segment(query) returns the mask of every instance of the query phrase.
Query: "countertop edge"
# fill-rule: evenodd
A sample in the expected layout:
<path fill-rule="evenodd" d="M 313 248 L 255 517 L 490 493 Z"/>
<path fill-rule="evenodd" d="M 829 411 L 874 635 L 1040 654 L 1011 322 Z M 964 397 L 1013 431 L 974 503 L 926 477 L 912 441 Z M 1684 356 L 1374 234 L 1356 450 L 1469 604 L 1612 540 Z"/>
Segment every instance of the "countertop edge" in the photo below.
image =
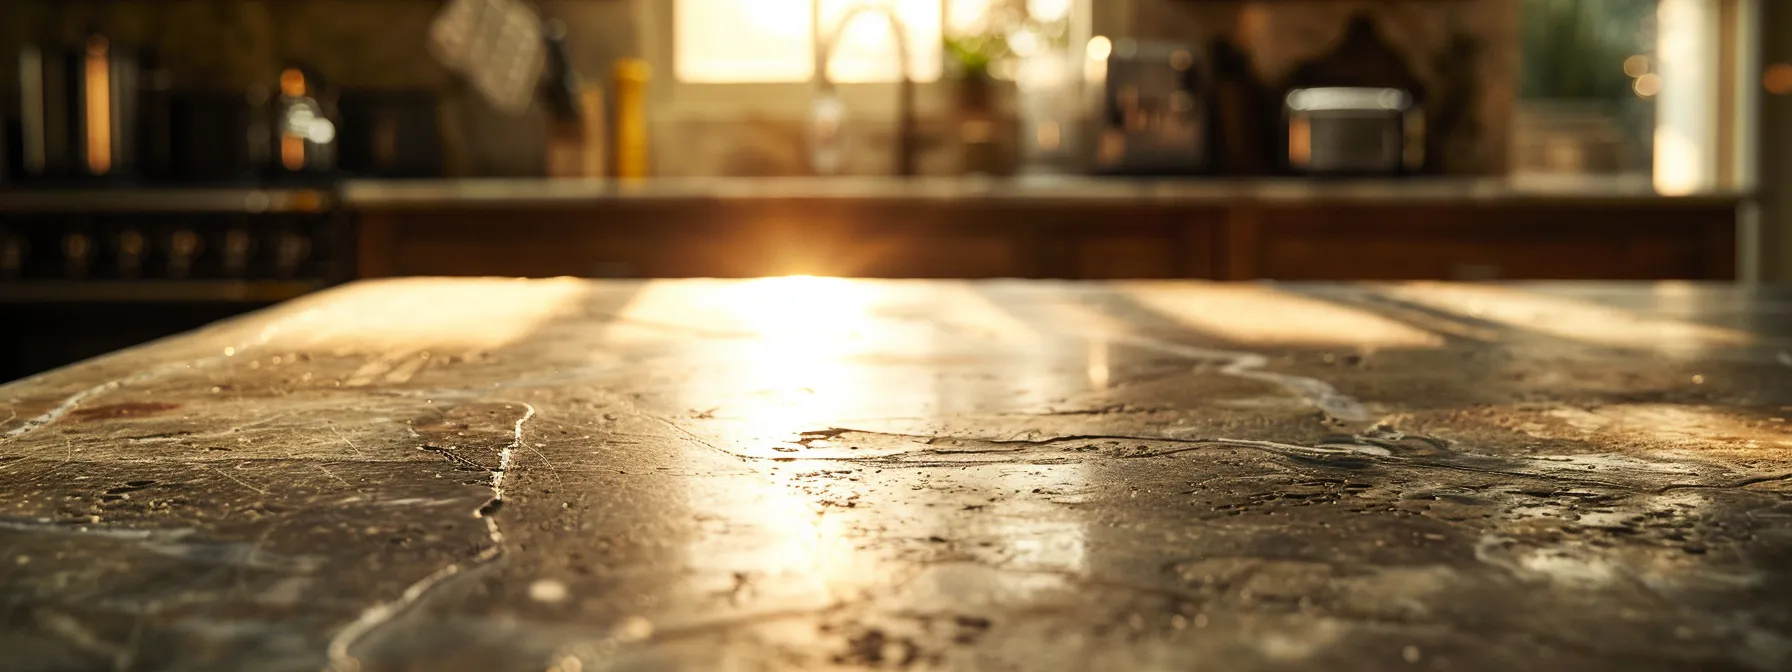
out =
<path fill-rule="evenodd" d="M 956 181 L 924 179 L 912 181 L 848 179 L 842 182 L 737 179 L 668 181 L 643 183 L 480 180 L 409 183 L 378 181 L 348 181 L 339 194 L 348 209 L 367 211 L 415 211 L 454 208 L 479 209 L 493 207 L 549 209 L 617 204 L 662 205 L 756 202 L 948 204 L 975 203 L 1102 206 L 1107 205 L 1184 207 L 1197 206 L 1299 206 L 1315 204 L 1378 204 L 1601 205 L 1641 203 L 1674 207 L 1735 206 L 1753 197 L 1744 191 L 1707 191 L 1680 195 L 1627 186 L 1598 183 L 1574 187 L 1534 188 L 1499 179 L 1383 183 L 1287 181 L 1213 182 L 1205 181 L 1154 181 L 1132 182 L 1083 178 Z"/>

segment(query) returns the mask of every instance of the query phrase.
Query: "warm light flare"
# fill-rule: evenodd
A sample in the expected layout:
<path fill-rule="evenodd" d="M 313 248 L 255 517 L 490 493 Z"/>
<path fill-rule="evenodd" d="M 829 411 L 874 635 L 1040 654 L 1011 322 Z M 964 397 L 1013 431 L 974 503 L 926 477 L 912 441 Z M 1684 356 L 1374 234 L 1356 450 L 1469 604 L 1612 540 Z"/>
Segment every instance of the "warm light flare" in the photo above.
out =
<path fill-rule="evenodd" d="M 1104 36 L 1095 36 L 1089 42 L 1087 46 L 1087 55 L 1090 60 L 1105 60 L 1112 54 L 1113 48 L 1113 44 L 1111 40 Z"/>
<path fill-rule="evenodd" d="M 1763 77 L 1763 85 L 1767 92 L 1773 95 L 1792 95 L 1792 63 L 1776 63 L 1766 68 Z"/>
<path fill-rule="evenodd" d="M 1062 20 L 1069 17 L 1073 6 L 1073 0 L 1027 0 L 1026 6 L 1029 17 L 1036 21 L 1045 22 L 1052 22 Z"/>
<path fill-rule="evenodd" d="M 733 314 L 761 335 L 810 339 L 851 333 L 855 328 L 863 327 L 869 295 L 877 293 L 875 285 L 846 279 L 808 275 L 795 275 L 747 280 L 732 295 Z"/>
<path fill-rule="evenodd" d="M 286 68 L 280 75 L 279 82 L 282 95 L 290 97 L 298 97 L 306 95 L 307 85 L 303 72 L 295 68 Z"/>

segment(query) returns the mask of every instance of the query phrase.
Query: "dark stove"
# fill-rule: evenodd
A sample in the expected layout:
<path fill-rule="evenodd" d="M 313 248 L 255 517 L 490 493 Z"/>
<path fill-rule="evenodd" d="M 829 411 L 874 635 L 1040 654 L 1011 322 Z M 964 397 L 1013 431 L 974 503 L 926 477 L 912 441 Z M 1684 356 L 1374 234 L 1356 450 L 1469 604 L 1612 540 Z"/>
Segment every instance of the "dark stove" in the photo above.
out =
<path fill-rule="evenodd" d="M 347 279 L 352 272 L 352 238 L 347 217 L 339 210 L 329 189 L 83 189 L 0 191 L 0 309 L 10 327 L 0 332 L 0 380 L 9 380 L 179 332 L 310 292 Z"/>

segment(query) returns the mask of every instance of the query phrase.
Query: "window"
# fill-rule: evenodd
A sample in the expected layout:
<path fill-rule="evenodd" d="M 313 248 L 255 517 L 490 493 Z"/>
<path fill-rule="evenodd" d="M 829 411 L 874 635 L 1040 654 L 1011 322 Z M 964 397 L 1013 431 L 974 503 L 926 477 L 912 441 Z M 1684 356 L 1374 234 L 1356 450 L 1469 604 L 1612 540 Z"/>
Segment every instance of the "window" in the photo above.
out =
<path fill-rule="evenodd" d="M 812 78 L 814 50 L 809 38 L 812 29 L 811 0 L 674 0 L 675 73 L 679 81 L 701 83 L 798 82 Z"/>
<path fill-rule="evenodd" d="M 673 35 L 675 77 L 681 82 L 705 84 L 750 83 L 791 83 L 812 80 L 816 66 L 815 35 L 825 35 L 841 27 L 840 22 L 855 7 L 862 4 L 892 5 L 905 27 L 910 58 L 910 74 L 916 81 L 935 81 L 941 78 L 943 25 L 962 26 L 979 19 L 995 0 L 674 0 Z M 859 13 L 841 32 L 831 59 L 829 74 L 834 81 L 850 83 L 895 81 L 899 74 L 893 33 L 880 12 Z"/>
<path fill-rule="evenodd" d="M 1524 23 L 1522 42 L 1524 65 L 1520 91 L 1517 166 L 1520 172 L 1632 174 L 1649 175 L 1653 162 L 1656 99 L 1662 87 L 1655 31 L 1656 0 L 1526 0 L 1522 5 Z"/>
<path fill-rule="evenodd" d="M 1749 109 L 1750 84 L 1757 73 L 1749 55 L 1754 47 L 1751 0 L 1522 0 L 1524 69 L 1516 129 L 1516 167 L 1519 172 L 1620 174 L 1650 177 L 1658 189 L 1672 193 L 1747 183 L 1747 148 L 1753 143 L 1750 126 L 1741 110 Z"/>

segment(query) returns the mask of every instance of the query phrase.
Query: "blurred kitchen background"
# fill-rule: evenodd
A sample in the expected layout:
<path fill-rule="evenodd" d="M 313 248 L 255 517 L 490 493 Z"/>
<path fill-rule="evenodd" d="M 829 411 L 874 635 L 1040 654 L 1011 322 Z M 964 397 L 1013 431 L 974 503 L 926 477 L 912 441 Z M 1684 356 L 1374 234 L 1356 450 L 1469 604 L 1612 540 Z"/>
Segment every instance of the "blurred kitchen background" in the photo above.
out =
<path fill-rule="evenodd" d="M 359 278 L 417 275 L 644 277 L 815 275 L 966 278 L 1376 280 L 1626 279 L 1778 282 L 1792 270 L 1792 3 L 1764 0 L 6 0 L 0 13 L 0 263 L 0 380 L 11 379 Z"/>

